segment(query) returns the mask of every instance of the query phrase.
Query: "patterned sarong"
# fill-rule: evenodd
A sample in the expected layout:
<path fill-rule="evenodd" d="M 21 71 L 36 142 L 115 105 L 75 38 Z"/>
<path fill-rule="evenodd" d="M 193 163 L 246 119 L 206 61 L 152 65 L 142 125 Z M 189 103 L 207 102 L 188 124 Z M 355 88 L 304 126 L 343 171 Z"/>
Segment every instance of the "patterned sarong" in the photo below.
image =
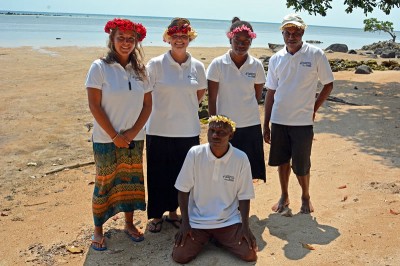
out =
<path fill-rule="evenodd" d="M 123 148 L 118 148 L 112 143 L 93 143 L 93 147 L 96 170 L 96 178 L 93 196 L 92 205 L 94 221 L 95 226 L 101 226 L 111 217 L 120 212 L 132 212 L 135 210 L 146 210 L 145 197 L 145 192 L 143 170 L 143 149 L 144 141 L 135 141 L 135 146 L 133 149 Z"/>

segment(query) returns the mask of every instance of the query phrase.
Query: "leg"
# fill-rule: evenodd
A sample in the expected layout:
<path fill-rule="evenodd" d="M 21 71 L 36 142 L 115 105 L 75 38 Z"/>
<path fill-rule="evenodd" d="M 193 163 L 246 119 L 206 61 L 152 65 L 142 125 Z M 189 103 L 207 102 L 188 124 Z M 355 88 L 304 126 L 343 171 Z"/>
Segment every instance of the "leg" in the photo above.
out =
<path fill-rule="evenodd" d="M 257 255 L 256 250 L 250 249 L 248 244 L 246 240 L 242 240 L 240 234 L 239 236 L 239 231 L 241 227 L 241 224 L 235 224 L 230 226 L 225 227 L 211 230 L 214 238 L 216 239 L 219 244 L 232 253 L 244 261 L 253 262 L 257 260 Z"/>
<path fill-rule="evenodd" d="M 125 212 L 125 226 L 124 230 L 125 232 L 133 241 L 138 242 L 144 240 L 144 237 L 142 232 L 137 229 L 133 223 L 133 212 Z"/>
<path fill-rule="evenodd" d="M 103 227 L 101 226 L 95 226 L 94 230 L 94 234 L 92 238 L 92 243 L 91 245 L 93 249 L 101 251 L 106 249 L 106 246 L 104 240 L 103 231 Z"/>
<path fill-rule="evenodd" d="M 302 195 L 301 200 L 302 198 L 302 204 L 300 212 L 306 214 L 310 213 L 314 211 L 314 209 L 311 203 L 310 198 L 309 190 L 310 180 L 310 174 L 308 174 L 304 176 L 297 176 L 298 181 L 302 189 Z"/>
<path fill-rule="evenodd" d="M 192 227 L 192 235 L 194 239 L 193 241 L 190 237 L 187 237 L 186 241 L 184 246 L 174 246 L 172 254 L 172 257 L 174 261 L 181 264 L 185 264 L 189 262 L 195 258 L 200 252 L 205 244 L 209 241 L 210 235 L 207 231 L 209 230 L 197 229 L 193 229 Z"/>
<path fill-rule="evenodd" d="M 176 211 L 170 211 L 168 216 L 165 217 L 165 221 L 169 223 L 175 227 L 175 228 L 179 229 L 181 224 L 181 219 L 178 215 Z"/>
<path fill-rule="evenodd" d="M 290 164 L 289 162 L 278 166 L 278 170 L 280 182 L 281 190 L 281 197 L 278 202 L 274 205 L 272 206 L 272 210 L 276 212 L 282 212 L 289 204 L 290 203 L 288 193 L 288 188 L 290 172 L 291 172 Z"/>

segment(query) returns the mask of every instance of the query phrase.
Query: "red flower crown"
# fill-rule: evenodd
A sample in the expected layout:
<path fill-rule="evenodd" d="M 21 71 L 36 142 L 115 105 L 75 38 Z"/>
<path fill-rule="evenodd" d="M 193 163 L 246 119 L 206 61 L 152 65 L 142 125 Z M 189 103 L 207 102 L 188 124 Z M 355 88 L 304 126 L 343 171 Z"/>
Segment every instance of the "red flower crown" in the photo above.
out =
<path fill-rule="evenodd" d="M 170 36 L 171 36 L 179 32 L 180 32 L 184 34 L 189 34 L 187 33 L 191 31 L 191 28 L 189 24 L 185 24 L 180 27 L 176 26 L 175 26 L 168 28 L 167 34 Z"/>
<path fill-rule="evenodd" d="M 146 36 L 146 32 L 147 34 L 146 28 L 140 23 L 135 23 L 127 19 L 125 19 L 115 18 L 115 19 L 108 21 L 105 26 L 104 31 L 109 34 L 112 30 L 116 30 L 117 29 L 121 31 L 134 31 L 138 36 L 138 42 L 141 42 Z"/>

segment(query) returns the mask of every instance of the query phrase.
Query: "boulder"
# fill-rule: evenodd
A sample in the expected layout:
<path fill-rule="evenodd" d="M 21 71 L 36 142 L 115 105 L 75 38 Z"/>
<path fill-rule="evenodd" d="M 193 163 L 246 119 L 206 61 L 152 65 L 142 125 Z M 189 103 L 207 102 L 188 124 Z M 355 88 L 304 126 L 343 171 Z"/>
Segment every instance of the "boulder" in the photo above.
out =
<path fill-rule="evenodd" d="M 396 58 L 396 51 L 392 50 L 386 50 L 384 51 L 380 54 L 381 59 L 382 58 Z"/>
<path fill-rule="evenodd" d="M 368 74 L 372 73 L 372 70 L 369 66 L 365 65 L 360 65 L 362 66 L 358 66 L 355 71 L 355 74 Z"/>
<path fill-rule="evenodd" d="M 357 54 L 357 52 L 353 49 L 352 49 L 348 51 L 348 54 Z"/>
<path fill-rule="evenodd" d="M 348 51 L 349 50 L 347 45 L 346 44 L 342 44 L 336 43 L 337 44 L 332 44 L 325 49 L 327 50 L 331 50 L 335 52 L 340 52 L 347 53 Z"/>

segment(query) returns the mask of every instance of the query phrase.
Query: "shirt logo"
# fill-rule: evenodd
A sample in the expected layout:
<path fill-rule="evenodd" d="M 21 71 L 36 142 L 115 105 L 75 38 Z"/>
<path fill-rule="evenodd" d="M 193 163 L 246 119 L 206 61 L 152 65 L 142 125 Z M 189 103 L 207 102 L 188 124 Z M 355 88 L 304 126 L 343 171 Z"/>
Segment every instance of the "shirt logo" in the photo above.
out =
<path fill-rule="evenodd" d="M 304 61 L 300 62 L 300 65 L 304 67 L 311 67 L 311 62 L 302 62 Z"/>
<path fill-rule="evenodd" d="M 246 72 L 245 75 L 250 78 L 255 78 L 256 77 L 256 73 L 250 72 Z"/>
<path fill-rule="evenodd" d="M 188 75 L 189 80 L 196 80 L 197 82 L 197 75 L 194 73 L 192 73 Z"/>
<path fill-rule="evenodd" d="M 235 176 L 225 175 L 224 174 L 223 178 L 226 182 L 227 181 L 233 182 L 235 178 L 233 177 Z"/>

